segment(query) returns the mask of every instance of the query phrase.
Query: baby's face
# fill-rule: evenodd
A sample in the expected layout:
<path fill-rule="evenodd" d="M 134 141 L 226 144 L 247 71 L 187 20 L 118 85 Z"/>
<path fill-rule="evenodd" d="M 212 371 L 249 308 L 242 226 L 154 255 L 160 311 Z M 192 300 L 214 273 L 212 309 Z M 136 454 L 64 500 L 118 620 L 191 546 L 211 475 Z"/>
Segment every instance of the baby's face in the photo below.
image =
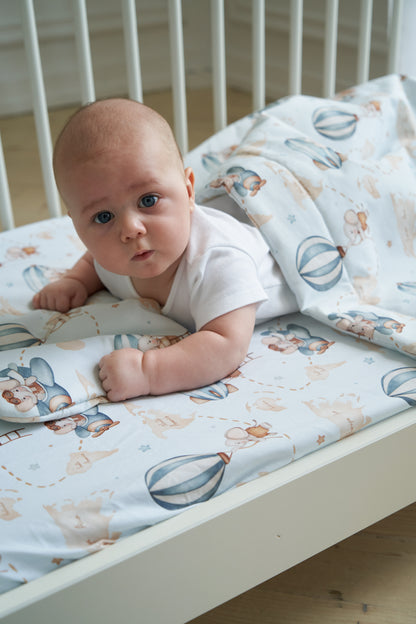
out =
<path fill-rule="evenodd" d="M 61 178 L 60 189 L 79 236 L 98 263 L 106 269 L 118 274 L 131 276 L 137 285 L 142 280 L 162 276 L 171 279 L 188 244 L 192 212 L 194 205 L 193 173 L 191 169 L 183 170 L 161 140 L 151 136 L 147 142 L 131 140 L 128 145 L 108 148 L 85 162 L 72 164 Z"/>

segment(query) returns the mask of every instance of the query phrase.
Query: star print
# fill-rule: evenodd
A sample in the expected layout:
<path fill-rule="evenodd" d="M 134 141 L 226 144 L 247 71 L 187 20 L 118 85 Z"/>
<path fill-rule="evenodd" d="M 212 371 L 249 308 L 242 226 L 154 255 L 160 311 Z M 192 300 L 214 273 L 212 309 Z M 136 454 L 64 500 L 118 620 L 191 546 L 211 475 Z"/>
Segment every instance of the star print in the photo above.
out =
<path fill-rule="evenodd" d="M 364 357 L 364 362 L 370 365 L 374 363 L 374 358 L 372 357 L 366 357 L 365 359 Z"/>

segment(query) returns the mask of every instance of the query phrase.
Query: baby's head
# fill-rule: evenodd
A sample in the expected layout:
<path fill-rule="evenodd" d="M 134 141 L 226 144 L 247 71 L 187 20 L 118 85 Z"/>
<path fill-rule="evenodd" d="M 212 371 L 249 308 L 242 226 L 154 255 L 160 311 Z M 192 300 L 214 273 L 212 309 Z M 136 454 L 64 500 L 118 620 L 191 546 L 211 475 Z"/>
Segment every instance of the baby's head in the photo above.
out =
<path fill-rule="evenodd" d="M 155 277 L 179 260 L 189 240 L 190 218 L 194 205 L 194 177 L 191 168 L 184 169 L 180 153 L 169 124 L 157 112 L 136 101 L 117 98 L 95 102 L 80 109 L 70 118 L 57 140 L 54 153 L 54 168 L 57 185 L 80 238 L 101 266 L 122 275 Z M 152 250 L 151 261 L 144 261 L 145 256 L 140 256 L 142 262 L 137 262 L 137 254 L 143 250 Z"/>
<path fill-rule="evenodd" d="M 159 113 L 147 106 L 137 101 L 119 98 L 115 98 L 93 102 L 79 109 L 70 117 L 59 135 L 55 145 L 53 162 L 56 181 L 60 189 L 69 167 L 93 159 L 98 155 L 107 153 L 111 158 L 111 152 L 119 147 L 126 149 L 130 146 L 145 145 L 148 140 L 159 146 L 169 157 L 172 163 L 183 169 L 182 158 L 171 128 L 168 123 Z"/>

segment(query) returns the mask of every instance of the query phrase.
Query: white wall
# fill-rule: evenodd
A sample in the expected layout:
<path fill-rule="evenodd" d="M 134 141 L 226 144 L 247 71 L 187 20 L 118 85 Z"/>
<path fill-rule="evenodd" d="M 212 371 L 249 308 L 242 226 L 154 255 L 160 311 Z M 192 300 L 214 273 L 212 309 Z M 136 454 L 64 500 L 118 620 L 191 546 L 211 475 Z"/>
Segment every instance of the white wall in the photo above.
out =
<path fill-rule="evenodd" d="M 77 71 L 77 54 L 75 44 L 71 0 L 35 0 L 34 4 L 48 104 L 53 106 L 80 102 L 80 88 Z M 124 42 L 122 31 L 121 4 L 119 0 L 87 0 L 88 18 L 96 93 L 97 97 L 127 94 Z M 20 2 L 15 0 L 0 0 L 0 115 L 22 112 L 31 109 L 30 86 L 20 20 Z M 145 90 L 158 90 L 168 88 L 171 82 L 168 31 L 168 13 L 166 0 L 136 0 L 139 29 L 139 44 L 143 75 L 143 86 Z M 190 86 L 199 87 L 207 84 L 210 61 L 208 38 L 209 4 L 204 0 L 200 1 L 184 0 L 183 5 L 185 45 L 187 60 L 187 78 Z"/>
<path fill-rule="evenodd" d="M 275 98 L 287 95 L 289 80 L 287 66 L 289 48 L 290 4 L 288 0 L 272 0 L 266 3 L 267 10 L 266 27 L 266 58 L 268 63 L 266 77 L 266 89 L 269 97 Z M 325 10 L 327 0 L 303 0 L 303 73 L 302 86 L 304 92 L 318 96 L 322 94 L 324 49 Z M 226 0 L 227 12 L 231 38 L 230 44 L 229 69 L 235 85 L 247 88 L 251 75 L 251 60 L 249 47 L 251 23 L 251 12 L 250 3 L 245 0 Z M 356 84 L 357 66 L 356 47 L 357 49 L 360 9 L 360 0 L 340 0 L 339 5 L 338 45 L 337 54 L 337 91 Z M 388 0 L 374 0 L 372 34 L 372 53 L 370 67 L 370 78 L 387 73 L 387 44 Z M 245 72 L 240 71 L 242 66 L 247 68 Z"/>
<path fill-rule="evenodd" d="M 48 102 L 52 106 L 80 102 L 80 88 L 76 70 L 77 57 L 74 40 L 71 0 L 34 0 Z M 97 97 L 127 94 L 123 39 L 121 25 L 121 10 L 119 0 L 87 0 L 89 26 Z M 31 109 L 30 86 L 20 23 L 19 3 L 15 0 L 0 0 L 0 115 L 23 112 Z M 139 42 L 143 73 L 143 86 L 145 91 L 167 89 L 171 83 L 166 0 L 136 0 L 139 29 Z M 183 0 L 187 85 L 196 88 L 210 85 L 211 60 L 209 46 L 210 30 L 209 21 L 210 11 L 209 0 Z M 251 79 L 251 2 L 247 0 L 226 0 L 227 74 L 235 88 L 248 89 Z M 288 54 L 289 0 L 267 0 L 267 96 L 272 99 L 288 94 L 287 60 Z M 323 38 L 325 15 L 325 0 L 304 0 L 303 87 L 305 92 L 320 96 L 322 90 Z M 338 69 L 340 73 L 337 90 L 356 83 L 356 48 L 360 0 L 341 0 L 338 55 Z M 370 78 L 386 73 L 386 44 L 389 0 L 374 0 L 372 37 L 374 50 L 371 60 Z M 415 0 L 405 0 L 405 4 L 416 6 Z"/>

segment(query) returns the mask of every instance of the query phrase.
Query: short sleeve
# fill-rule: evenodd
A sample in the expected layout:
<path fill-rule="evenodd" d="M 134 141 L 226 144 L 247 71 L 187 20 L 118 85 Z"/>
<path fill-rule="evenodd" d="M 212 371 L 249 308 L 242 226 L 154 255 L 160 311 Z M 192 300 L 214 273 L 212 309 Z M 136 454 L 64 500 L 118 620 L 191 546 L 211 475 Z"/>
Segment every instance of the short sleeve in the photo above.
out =
<path fill-rule="evenodd" d="M 240 249 L 232 246 L 212 247 L 202 256 L 194 260 L 193 264 L 189 269 L 190 289 L 190 309 L 197 331 L 210 321 L 222 315 L 244 306 L 265 301 L 267 296 L 260 282 L 256 265 L 251 256 Z"/>

